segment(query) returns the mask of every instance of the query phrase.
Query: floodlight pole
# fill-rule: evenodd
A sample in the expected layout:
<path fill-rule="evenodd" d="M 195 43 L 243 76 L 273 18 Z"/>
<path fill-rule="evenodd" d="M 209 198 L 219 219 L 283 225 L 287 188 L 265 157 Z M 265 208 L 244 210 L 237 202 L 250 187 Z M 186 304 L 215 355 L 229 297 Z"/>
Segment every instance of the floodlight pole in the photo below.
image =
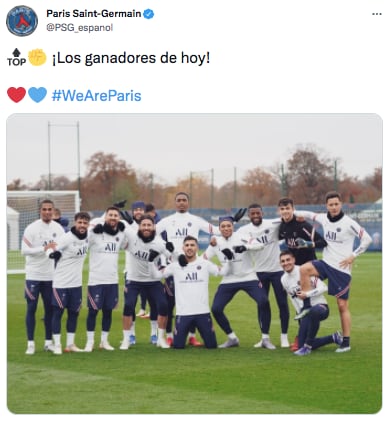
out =
<path fill-rule="evenodd" d="M 48 178 L 48 190 L 51 190 L 52 187 L 51 184 L 52 175 L 51 170 L 51 127 L 76 127 L 77 147 L 77 179 L 79 195 L 81 199 L 81 174 L 80 151 L 80 125 L 78 120 L 75 124 L 52 124 L 48 121 L 48 173 L 49 171 Z"/>

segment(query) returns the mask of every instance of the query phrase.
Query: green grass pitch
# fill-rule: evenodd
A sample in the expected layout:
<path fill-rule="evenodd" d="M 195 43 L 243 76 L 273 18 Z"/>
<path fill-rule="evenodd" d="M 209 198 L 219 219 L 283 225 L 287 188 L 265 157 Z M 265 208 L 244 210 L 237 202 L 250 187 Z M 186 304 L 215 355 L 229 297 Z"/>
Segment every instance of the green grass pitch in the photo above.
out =
<path fill-rule="evenodd" d="M 305 357 L 294 356 L 289 350 L 278 347 L 275 351 L 252 348 L 260 338 L 254 302 L 243 293 L 239 293 L 225 310 L 242 344 L 238 348 L 210 350 L 188 347 L 184 350 L 163 350 L 149 344 L 150 326 L 149 321 L 138 318 L 136 324 L 137 344 L 126 351 L 116 350 L 112 352 L 96 350 L 92 353 L 76 353 L 57 356 L 43 351 L 43 311 L 40 303 L 37 315 L 36 340 L 37 352 L 32 356 L 24 355 L 26 350 L 24 283 L 24 275 L 8 275 L 7 287 L 7 402 L 9 411 L 16 414 L 373 414 L 381 410 L 382 400 L 382 255 L 378 253 L 366 253 L 358 258 L 354 264 L 350 306 L 353 321 L 351 342 L 352 352 L 342 354 L 334 353 L 336 345 L 328 345 Z M 322 323 L 319 335 L 330 334 L 341 327 L 334 297 L 329 297 L 330 317 Z M 115 311 L 110 337 L 111 344 L 118 348 L 122 336 L 121 317 L 123 302 L 121 279 L 119 308 Z M 277 308 L 271 291 L 272 322 L 270 335 L 274 344 L 279 347 L 280 327 Z M 80 314 L 75 341 L 79 347 L 84 347 L 86 339 L 86 308 L 84 295 L 84 304 Z M 288 340 L 292 341 L 297 331 L 297 324 L 291 317 Z M 225 334 L 215 325 L 218 343 L 225 342 Z M 211 301 L 219 280 L 214 278 L 211 283 Z M 96 339 L 100 338 L 101 316 L 99 312 Z M 65 341 L 65 314 L 62 323 L 62 340 Z"/>

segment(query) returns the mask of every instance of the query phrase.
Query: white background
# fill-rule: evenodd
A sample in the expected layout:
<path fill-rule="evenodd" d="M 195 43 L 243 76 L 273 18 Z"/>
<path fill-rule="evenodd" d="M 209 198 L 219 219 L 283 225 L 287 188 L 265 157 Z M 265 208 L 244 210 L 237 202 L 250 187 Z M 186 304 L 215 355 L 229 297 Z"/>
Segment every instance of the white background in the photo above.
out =
<path fill-rule="evenodd" d="M 4 24 L 7 11 L 18 4 L 8 0 L 2 0 L 1 5 L 2 118 L 3 150 L 2 156 L 4 161 L 6 156 L 6 119 L 16 113 L 282 113 L 370 113 L 379 115 L 384 121 L 383 151 L 388 140 L 385 126 L 389 112 L 388 97 L 388 49 L 389 29 L 387 0 L 333 0 L 212 1 L 167 1 L 159 0 L 137 1 L 57 1 L 31 0 L 26 4 L 34 9 L 39 17 L 38 29 L 30 36 L 19 39 L 8 32 Z M 168 51 L 173 54 L 210 54 L 210 63 L 199 67 L 195 65 L 171 64 L 98 66 L 86 67 L 82 65 L 42 66 L 9 67 L 6 59 L 16 47 L 24 53 L 35 48 L 42 48 L 50 61 L 53 54 L 60 50 L 64 54 L 80 54 L 95 53 L 120 54 L 125 50 L 129 52 L 160 55 Z M 154 19 L 106 19 L 102 22 L 91 21 L 100 24 L 113 21 L 115 29 L 110 33 L 79 34 L 46 32 L 45 23 L 62 21 L 45 18 L 46 8 L 67 9 L 79 8 L 120 10 L 153 8 L 155 13 Z M 134 90 L 142 93 L 142 101 L 137 103 L 73 103 L 53 102 L 47 99 L 38 104 L 27 98 L 16 104 L 9 100 L 6 90 L 10 87 L 45 87 L 50 92 L 55 89 Z M 387 410 L 387 380 L 384 376 L 383 410 L 377 415 L 363 416 L 364 419 L 383 419 Z M 6 332 L 6 310 L 4 306 L 2 322 L 4 337 Z M 88 24 L 83 19 L 67 18 L 68 22 Z M 6 190 L 6 166 L 3 164 L 3 186 Z M 29 137 L 29 126 L 22 128 L 24 137 Z M 4 375 L 2 391 L 6 392 L 6 379 Z M 384 337 L 384 356 L 388 349 Z M 2 407 L 7 413 L 5 396 Z M 34 167 L 34 155 L 29 164 Z M 36 150 L 37 156 L 43 152 Z"/>

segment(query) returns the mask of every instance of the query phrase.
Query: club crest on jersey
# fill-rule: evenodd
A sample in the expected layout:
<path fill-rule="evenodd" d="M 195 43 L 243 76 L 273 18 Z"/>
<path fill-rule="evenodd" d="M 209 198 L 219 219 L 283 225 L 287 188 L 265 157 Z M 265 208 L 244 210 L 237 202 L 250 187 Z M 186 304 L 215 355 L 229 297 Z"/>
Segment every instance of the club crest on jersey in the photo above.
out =
<path fill-rule="evenodd" d="M 54 238 L 58 235 L 55 233 L 53 233 L 52 236 Z"/>
<path fill-rule="evenodd" d="M 201 265 L 198 265 L 196 268 L 198 271 L 202 269 Z"/>
<path fill-rule="evenodd" d="M 189 221 L 187 225 L 189 226 L 187 227 L 189 227 L 193 226 L 192 225 L 191 221 L 190 223 Z"/>
<path fill-rule="evenodd" d="M 338 232 L 341 232 L 342 231 L 341 227 L 339 227 L 335 230 Z"/>
<path fill-rule="evenodd" d="M 270 230 L 268 229 L 266 229 L 265 232 L 265 234 L 269 234 Z"/>

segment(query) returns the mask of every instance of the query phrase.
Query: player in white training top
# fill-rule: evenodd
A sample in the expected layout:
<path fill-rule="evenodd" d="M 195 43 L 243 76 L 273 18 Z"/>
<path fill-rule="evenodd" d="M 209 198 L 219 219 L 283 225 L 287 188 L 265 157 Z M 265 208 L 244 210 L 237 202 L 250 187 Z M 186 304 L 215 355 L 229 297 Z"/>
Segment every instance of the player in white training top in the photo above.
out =
<path fill-rule="evenodd" d="M 192 214 L 189 211 L 189 195 L 184 192 L 178 192 L 175 196 L 175 203 L 176 211 L 174 214 L 164 218 L 156 225 L 157 229 L 157 234 L 165 233 L 168 241 L 173 242 L 175 251 L 181 251 L 184 238 L 189 235 L 197 239 L 201 230 L 209 235 L 216 234 L 220 234 L 219 230 L 217 226 L 212 225 L 202 218 Z M 168 305 L 167 341 L 171 344 L 173 340 L 172 327 L 173 310 L 175 305 L 174 294 L 174 281 L 173 277 L 167 277 L 165 281 L 165 290 L 167 295 Z M 197 341 L 195 334 L 195 330 L 190 330 L 188 340 L 190 345 L 197 346 L 201 346 L 201 343 Z M 246 210 L 241 209 L 234 215 L 234 221 L 239 221 L 243 216 Z"/>
<path fill-rule="evenodd" d="M 102 309 L 102 328 L 100 346 L 101 349 L 110 350 L 115 350 L 108 342 L 108 336 L 112 321 L 112 311 L 117 307 L 119 294 L 118 289 L 118 262 L 120 249 L 124 249 L 126 245 L 125 225 L 120 220 L 120 213 L 118 207 L 110 207 L 106 210 L 104 224 L 98 224 L 93 228 L 89 230 L 89 267 L 88 290 L 87 342 L 84 350 L 87 352 L 92 352 L 94 345 L 94 339 L 97 313 Z"/>
<path fill-rule="evenodd" d="M 217 348 L 216 336 L 210 313 L 209 300 L 209 275 L 219 276 L 228 271 L 228 267 L 221 269 L 209 261 L 198 256 L 198 240 L 192 236 L 185 236 L 182 249 L 183 254 L 180 255 L 177 261 L 169 265 L 162 271 L 157 272 L 154 264 L 153 269 L 155 274 L 161 277 L 173 276 L 175 284 L 176 312 L 176 321 L 174 333 L 173 347 L 177 349 L 181 349 L 185 347 L 186 339 L 191 328 L 197 328 L 204 342 L 205 348 Z"/>
<path fill-rule="evenodd" d="M 258 280 L 255 274 L 251 252 L 263 249 L 265 245 L 250 237 L 239 235 L 233 232 L 234 228 L 234 221 L 232 216 L 221 216 L 219 219 L 219 228 L 221 235 L 214 238 L 204 254 L 205 259 L 210 259 L 215 255 L 223 265 L 228 261 L 231 269 L 229 273 L 223 277 L 219 285 L 213 300 L 212 309 L 212 313 L 217 322 L 228 337 L 227 341 L 218 347 L 225 348 L 239 346 L 239 341 L 226 316 L 224 310 L 227 305 L 239 291 L 245 291 L 257 304 L 257 313 L 258 323 L 262 332 L 263 339 L 263 343 L 262 347 L 269 349 L 276 349 L 270 342 L 269 336 L 270 316 L 267 311 L 268 307 L 268 299 L 266 291 Z"/>
<path fill-rule="evenodd" d="M 372 241 L 370 235 L 355 221 L 343 213 L 341 197 L 337 191 L 332 191 L 327 193 L 325 198 L 327 213 L 316 214 L 308 211 L 303 211 L 296 212 L 296 215 L 301 215 L 305 218 L 309 218 L 321 224 L 323 228 L 324 238 L 328 244 L 323 250 L 323 256 L 321 260 L 315 260 L 302 265 L 300 269 L 301 275 L 301 285 L 303 290 L 309 290 L 309 284 L 310 276 L 318 276 L 323 280 L 328 279 L 328 293 L 336 298 L 342 326 L 343 342 L 336 352 L 347 352 L 351 350 L 350 344 L 351 326 L 351 316 L 348 303 L 351 278 L 351 267 L 356 257 L 366 251 Z M 306 302 L 305 301 L 303 312 L 299 315 L 303 316 L 308 311 Z M 359 241 L 359 245 L 354 250 L 354 241 L 356 237 Z"/>
<path fill-rule="evenodd" d="M 77 322 L 82 303 L 82 289 L 83 265 L 88 252 L 88 228 L 90 220 L 89 214 L 85 212 L 78 212 L 74 218 L 74 226 L 64 235 L 59 240 L 55 249 L 50 249 L 46 252 L 50 258 L 56 260 L 56 265 L 53 278 L 53 294 L 52 298 L 53 310 L 52 326 L 54 345 L 53 353 L 58 355 L 62 354 L 61 335 L 61 319 L 66 308 L 67 310 L 66 332 L 67 331 L 65 352 L 79 352 L 84 351 L 75 345 L 75 334 L 77 326 Z"/>
<path fill-rule="evenodd" d="M 21 253 L 26 257 L 25 264 L 26 277 L 25 286 L 25 297 L 27 305 L 26 318 L 27 344 L 26 354 L 31 355 L 35 353 L 35 344 L 34 337 L 36 321 L 36 312 L 38 304 L 39 295 L 41 295 L 44 307 L 45 341 L 44 346 L 44 350 L 53 350 L 52 335 L 52 283 L 54 268 L 54 261 L 48 258 L 45 252 L 51 248 L 55 248 L 57 240 L 65 233 L 63 227 L 53 220 L 53 212 L 54 206 L 53 201 L 46 199 L 40 203 L 40 218 L 27 226 L 24 232 L 21 244 Z"/>
<path fill-rule="evenodd" d="M 281 223 L 281 219 L 263 219 L 263 212 L 260 204 L 254 203 L 248 207 L 248 215 L 251 222 L 239 228 L 236 234 L 256 238 L 266 246 L 263 250 L 252 253 L 257 276 L 269 295 L 270 286 L 272 286 L 278 307 L 281 325 L 281 347 L 285 348 L 289 347 L 288 335 L 287 337 L 289 322 L 289 308 L 286 294 L 281 284 L 280 280 L 283 272 L 279 262 L 279 255 L 280 251 L 279 242 L 279 231 Z M 253 346 L 256 347 L 262 347 L 262 340 Z M 271 313 L 270 304 L 268 304 L 268 311 L 271 321 Z"/>
<path fill-rule="evenodd" d="M 148 215 L 143 215 L 139 221 L 138 232 L 126 228 L 126 234 L 128 241 L 126 249 L 128 252 L 128 259 L 126 262 L 126 277 L 124 293 L 125 302 L 123 314 L 123 339 L 120 348 L 122 350 L 126 350 L 131 346 L 130 337 L 130 330 L 133 319 L 137 298 L 140 292 L 144 291 L 150 303 L 155 304 L 157 310 L 158 334 L 155 344 L 159 347 L 165 348 L 169 347 L 165 339 L 165 334 L 167 319 L 167 302 L 163 287 L 159 277 L 155 277 L 151 274 L 148 262 L 152 262 L 158 256 L 163 253 L 167 259 L 170 257 L 173 245 L 164 242 L 160 237 L 156 237 L 155 226 L 153 218 Z"/>
<path fill-rule="evenodd" d="M 314 276 L 310 278 L 311 290 L 307 291 L 301 290 L 300 279 L 300 266 L 295 265 L 296 258 L 291 250 L 286 250 L 280 253 L 280 262 L 285 272 L 281 278 L 281 282 L 291 301 L 297 313 L 302 309 L 304 299 L 309 297 L 312 305 L 311 310 L 307 316 L 300 320 L 298 335 L 298 350 L 293 353 L 298 356 L 304 356 L 310 354 L 312 350 L 316 349 L 325 345 L 333 343 L 340 345 L 342 341 L 342 337 L 338 331 L 330 335 L 322 337 L 316 337 L 319 330 L 321 321 L 327 319 L 329 315 L 329 310 L 327 301 L 324 295 L 327 291 L 327 285 L 319 278 Z"/>

